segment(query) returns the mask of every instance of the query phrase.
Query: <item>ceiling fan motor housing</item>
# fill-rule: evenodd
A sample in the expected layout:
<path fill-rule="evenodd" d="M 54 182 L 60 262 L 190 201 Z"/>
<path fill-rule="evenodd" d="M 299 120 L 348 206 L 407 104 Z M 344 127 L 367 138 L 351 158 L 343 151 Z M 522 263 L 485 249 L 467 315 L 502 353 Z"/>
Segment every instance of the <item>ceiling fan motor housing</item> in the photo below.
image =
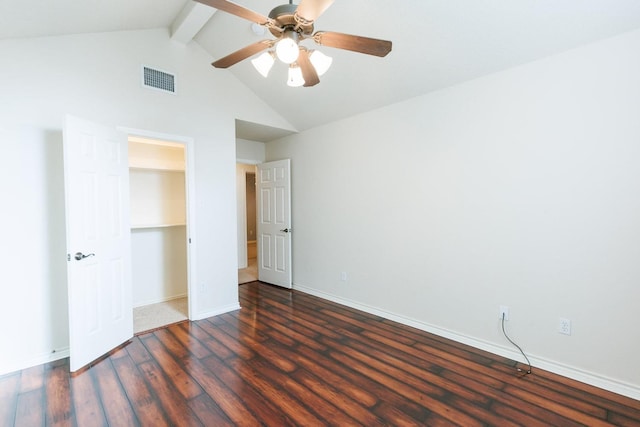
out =
<path fill-rule="evenodd" d="M 301 35 L 308 36 L 312 34 L 314 29 L 313 22 L 306 22 L 303 20 L 296 20 L 295 15 L 298 6 L 293 4 L 286 4 L 276 7 L 270 12 L 268 16 L 275 21 L 275 25 L 268 28 L 275 37 L 281 37 L 283 33 L 282 29 L 292 29 Z"/>

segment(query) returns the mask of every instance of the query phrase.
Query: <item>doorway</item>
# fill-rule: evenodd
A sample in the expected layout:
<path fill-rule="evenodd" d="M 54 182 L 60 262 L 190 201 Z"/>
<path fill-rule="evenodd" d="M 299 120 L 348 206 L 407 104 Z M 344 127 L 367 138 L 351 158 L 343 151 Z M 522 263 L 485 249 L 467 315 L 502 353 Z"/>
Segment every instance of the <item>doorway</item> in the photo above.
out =
<path fill-rule="evenodd" d="M 129 136 L 129 166 L 131 229 L 131 251 L 134 334 L 138 334 L 189 318 L 188 253 L 187 215 L 186 146 L 181 143 Z"/>
<path fill-rule="evenodd" d="M 238 284 L 256 280 L 288 288 L 292 288 L 291 241 L 291 197 L 290 158 L 274 161 L 252 165 L 237 163 L 236 170 L 237 177 L 238 223 Z M 251 192 L 255 198 L 255 213 L 257 244 L 256 271 L 252 275 L 249 269 L 249 227 L 247 219 L 247 201 L 250 197 L 247 193 L 247 176 L 255 176 L 255 193 Z"/>
<path fill-rule="evenodd" d="M 257 224 L 256 219 L 257 215 L 256 208 L 257 204 L 256 187 L 256 166 L 252 164 L 237 163 L 236 167 L 237 189 L 238 235 L 238 284 L 246 283 L 258 280 L 257 261 Z"/>
<path fill-rule="evenodd" d="M 239 284 L 258 280 L 257 259 L 257 236 L 256 207 L 257 203 L 256 186 L 256 174 L 253 172 L 247 172 L 245 189 L 246 199 L 246 223 L 247 267 L 239 271 Z"/>

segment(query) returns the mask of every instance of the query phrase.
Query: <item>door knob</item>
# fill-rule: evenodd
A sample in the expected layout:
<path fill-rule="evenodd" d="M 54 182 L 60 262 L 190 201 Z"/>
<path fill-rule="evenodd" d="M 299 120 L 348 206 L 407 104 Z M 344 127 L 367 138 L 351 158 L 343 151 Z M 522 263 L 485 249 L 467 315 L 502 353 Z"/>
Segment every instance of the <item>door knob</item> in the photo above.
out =
<path fill-rule="evenodd" d="M 281 232 L 288 233 L 292 231 L 293 230 L 289 228 L 285 228 L 285 229 L 280 230 Z"/>
<path fill-rule="evenodd" d="M 95 254 L 93 253 L 86 255 L 80 252 L 77 252 L 74 257 L 75 257 L 76 260 L 81 260 L 88 257 L 95 256 Z"/>

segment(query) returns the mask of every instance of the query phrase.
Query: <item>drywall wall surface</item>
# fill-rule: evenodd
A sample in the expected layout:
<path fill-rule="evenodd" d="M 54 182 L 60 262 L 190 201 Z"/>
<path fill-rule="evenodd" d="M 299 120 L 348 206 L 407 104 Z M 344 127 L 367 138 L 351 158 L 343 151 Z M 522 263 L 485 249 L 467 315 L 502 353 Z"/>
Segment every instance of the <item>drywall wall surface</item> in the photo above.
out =
<path fill-rule="evenodd" d="M 162 302 L 181 297 L 187 296 L 186 231 L 186 226 L 170 226 L 172 227 L 142 228 L 132 230 L 131 239 L 132 265 L 133 297 L 133 306 L 137 307 Z"/>
<path fill-rule="evenodd" d="M 210 58 L 195 42 L 185 46 L 171 42 L 166 30 L 148 30 L 0 41 L 0 56 L 5 59 L 0 70 L 0 126 L 3 150 L 2 187 L 3 205 L 12 207 L 0 211 L 3 250 L 8 255 L 0 260 L 4 286 L 0 300 L 0 374 L 56 358 L 68 350 L 63 156 L 62 151 L 62 131 L 65 115 L 70 114 L 109 125 L 179 136 L 193 140 L 195 180 L 195 219 L 192 249 L 195 265 L 192 276 L 196 289 L 195 319 L 238 307 L 237 282 L 235 158 L 235 118 L 286 128 L 292 127 L 228 73 L 213 69 Z M 141 87 L 141 71 L 143 64 L 177 75 L 177 94 L 169 94 Z"/>
<path fill-rule="evenodd" d="M 0 127 L 4 127 L 2 142 L 0 193 L 4 202 L 0 214 L 0 271 L 2 275 L 0 306 L 0 374 L 43 361 L 68 351 L 69 339 L 66 280 L 66 249 L 62 139 L 61 132 L 27 128 L 9 127 L 10 122 L 0 121 Z"/>
<path fill-rule="evenodd" d="M 503 337 L 498 317 L 499 305 L 510 306 L 509 332 L 536 363 L 640 399 L 640 370 L 634 369 L 640 349 L 640 285 L 640 119 L 640 32 L 637 31 L 297 134 L 267 144 L 267 159 L 292 158 L 293 258 L 294 285 L 298 288 L 375 311 L 495 351 L 517 356 Z M 557 332 L 560 316 L 573 322 L 570 337 Z"/>
<path fill-rule="evenodd" d="M 265 159 L 265 143 L 237 138 L 236 141 L 236 157 L 238 162 L 243 163 L 252 164 L 263 163 Z"/>

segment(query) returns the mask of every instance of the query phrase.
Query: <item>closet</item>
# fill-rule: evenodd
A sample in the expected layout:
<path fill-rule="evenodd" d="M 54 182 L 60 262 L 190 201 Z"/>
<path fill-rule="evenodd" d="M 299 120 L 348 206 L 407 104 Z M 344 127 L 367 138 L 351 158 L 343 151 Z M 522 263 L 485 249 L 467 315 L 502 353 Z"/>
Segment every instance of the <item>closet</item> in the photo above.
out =
<path fill-rule="evenodd" d="M 131 222 L 131 254 L 134 318 L 134 332 L 138 333 L 188 318 L 187 301 L 188 296 L 185 167 L 185 150 L 183 144 L 133 137 L 129 137 L 130 214 Z"/>

